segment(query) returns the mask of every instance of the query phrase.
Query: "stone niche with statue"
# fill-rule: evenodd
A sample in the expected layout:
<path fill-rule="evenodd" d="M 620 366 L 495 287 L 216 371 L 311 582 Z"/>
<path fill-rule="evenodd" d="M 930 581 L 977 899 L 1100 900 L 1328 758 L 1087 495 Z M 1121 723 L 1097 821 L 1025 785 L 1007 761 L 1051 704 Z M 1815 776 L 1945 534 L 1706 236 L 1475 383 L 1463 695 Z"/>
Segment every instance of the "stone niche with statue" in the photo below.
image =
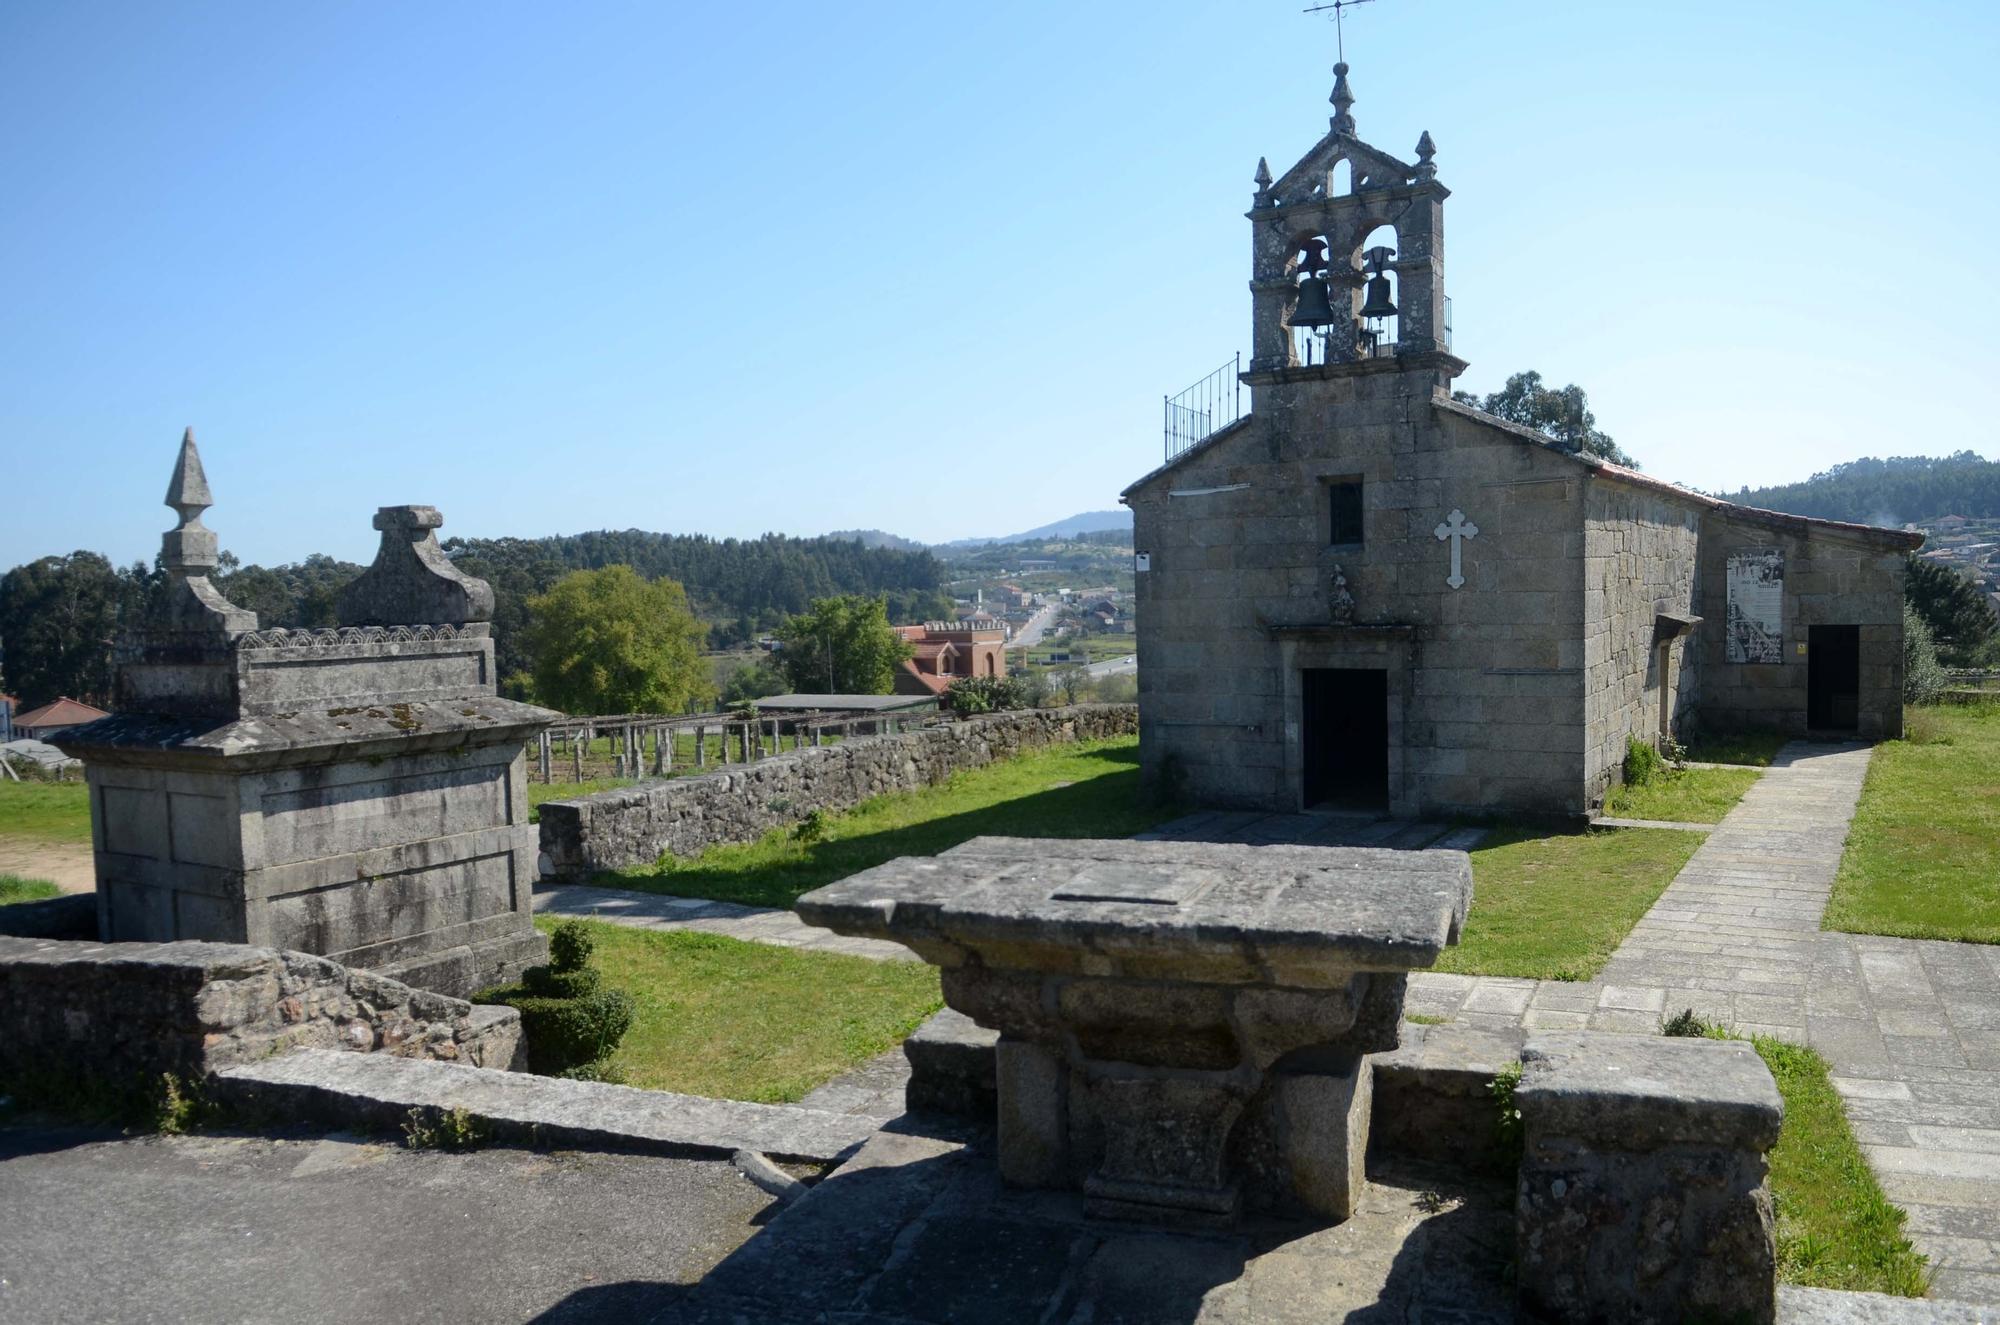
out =
<path fill-rule="evenodd" d="M 118 648 L 116 715 L 67 733 L 61 745 L 85 764 L 91 804 L 100 936 L 104 941 L 214 940 L 313 953 L 454 996 L 513 979 L 547 949 L 530 921 L 537 846 L 527 820 L 524 745 L 559 715 L 496 696 L 490 586 L 453 568 L 434 537 L 443 517 L 431 506 L 384 506 L 373 519 L 382 541 L 374 563 L 339 595 L 337 628 L 259 630 L 256 615 L 232 605 L 210 580 L 219 545 L 200 514 L 213 503 L 191 433 L 184 438 L 167 497 L 181 524 L 164 536 L 165 592 Z"/>

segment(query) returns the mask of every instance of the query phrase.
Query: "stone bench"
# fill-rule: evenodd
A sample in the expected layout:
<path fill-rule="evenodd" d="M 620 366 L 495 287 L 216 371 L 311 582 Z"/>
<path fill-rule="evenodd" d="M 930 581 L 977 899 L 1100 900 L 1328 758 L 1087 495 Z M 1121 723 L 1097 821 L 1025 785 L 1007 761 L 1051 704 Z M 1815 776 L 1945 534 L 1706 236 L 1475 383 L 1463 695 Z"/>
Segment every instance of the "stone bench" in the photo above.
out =
<path fill-rule="evenodd" d="M 1769 1322 L 1775 1317 L 1775 1234 L 1766 1153 L 1777 1139 L 1784 1108 L 1774 1080 L 1753 1047 L 1745 1042 L 1574 1032 L 1530 1037 L 1523 1051 L 1523 1071 L 1515 1096 L 1526 1136 L 1517 1203 L 1517 1264 L 1522 1307 L 1534 1318 L 1554 1322 L 1719 1320 Z"/>
<path fill-rule="evenodd" d="M 1093 1215 L 1159 1222 L 1230 1222 L 1247 1206 L 1338 1219 L 1349 1216 L 1362 1186 L 1370 1097 L 1366 1053 L 1395 1047 L 1408 971 L 1429 966 L 1457 936 L 1471 895 L 1470 864 L 1463 853 L 1129 841 L 1060 841 L 978 838 L 937 857 L 895 860 L 804 896 L 796 908 L 805 921 L 845 934 L 900 941 L 940 968 L 946 1004 L 1000 1035 L 995 1056 L 1001 1176 L 1019 1187 L 1081 1188 Z"/>

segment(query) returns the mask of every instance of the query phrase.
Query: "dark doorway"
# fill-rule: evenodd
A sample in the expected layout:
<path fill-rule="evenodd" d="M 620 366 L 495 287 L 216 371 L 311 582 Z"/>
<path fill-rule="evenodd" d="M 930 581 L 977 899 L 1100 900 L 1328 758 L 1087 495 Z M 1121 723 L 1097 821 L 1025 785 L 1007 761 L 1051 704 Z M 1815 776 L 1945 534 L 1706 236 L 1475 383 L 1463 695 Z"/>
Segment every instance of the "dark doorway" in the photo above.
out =
<path fill-rule="evenodd" d="M 1860 666 L 1859 653 L 1859 627 L 1852 625 L 1810 626 L 1808 642 L 1808 726 L 1813 729 L 1850 731 L 1858 728 Z"/>
<path fill-rule="evenodd" d="M 1305 805 L 1385 810 L 1389 807 L 1387 671 L 1379 669 L 1315 669 L 1302 669 L 1302 744 Z"/>

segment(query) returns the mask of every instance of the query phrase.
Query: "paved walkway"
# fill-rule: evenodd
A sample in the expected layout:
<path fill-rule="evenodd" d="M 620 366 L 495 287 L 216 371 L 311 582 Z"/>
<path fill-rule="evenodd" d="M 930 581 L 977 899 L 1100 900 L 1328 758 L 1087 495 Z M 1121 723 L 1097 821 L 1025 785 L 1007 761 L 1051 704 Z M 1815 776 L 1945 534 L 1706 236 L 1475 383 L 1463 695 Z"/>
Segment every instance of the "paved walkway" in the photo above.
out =
<path fill-rule="evenodd" d="M 577 885 L 544 885 L 536 887 L 532 901 L 535 914 L 579 917 L 668 932 L 691 931 L 715 933 L 747 941 L 882 960 L 919 960 L 914 953 L 897 943 L 840 936 L 826 929 L 808 926 L 791 911 L 683 897 Z"/>
<path fill-rule="evenodd" d="M 1425 974 L 1412 978 L 1409 1011 L 1485 1026 L 1656 1032 L 1662 1019 L 1686 1008 L 1743 1032 L 1809 1044 L 1827 1057 L 1855 1132 L 1887 1195 L 1909 1213 L 1908 1232 L 1935 1268 L 1935 1296 L 2000 1305 L 2000 947 L 1821 932 L 1820 926 L 1869 761 L 1868 747 L 1792 744 L 1715 829 L 1591 984 Z"/>

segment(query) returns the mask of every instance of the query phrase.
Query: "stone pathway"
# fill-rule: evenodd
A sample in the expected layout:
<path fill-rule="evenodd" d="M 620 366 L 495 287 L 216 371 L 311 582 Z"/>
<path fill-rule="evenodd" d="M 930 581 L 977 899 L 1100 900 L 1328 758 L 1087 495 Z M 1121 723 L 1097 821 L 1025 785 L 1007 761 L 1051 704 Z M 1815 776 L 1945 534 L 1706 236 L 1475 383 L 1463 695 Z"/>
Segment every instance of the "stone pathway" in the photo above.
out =
<path fill-rule="evenodd" d="M 1595 1029 L 1654 1034 L 1663 1018 L 1686 1008 L 1738 1030 L 1808 1044 L 1826 1056 L 1852 1126 L 1887 1195 L 1909 1214 L 1908 1232 L 1936 1269 L 1932 1290 L 1937 1297 L 2000 1305 L 2000 947 L 1821 932 L 1820 925 L 1867 768 L 1867 746 L 1786 745 L 1773 766 L 1714 831 L 1590 985 L 1423 973 L 1412 980 L 1408 1011 L 1488 1028 Z"/>
<path fill-rule="evenodd" d="M 571 916 L 663 931 L 693 931 L 715 933 L 747 941 L 882 960 L 918 960 L 916 955 L 900 944 L 839 936 L 827 930 L 806 925 L 792 911 L 674 896 L 577 885 L 537 885 L 531 902 L 536 915 Z"/>
<path fill-rule="evenodd" d="M 1517 1023 L 1532 1029 L 1590 1029 L 1655 1033 L 1662 1019 L 1685 1009 L 1743 1032 L 1808 1042 L 1806 994 L 1823 937 L 1819 926 L 1871 754 L 1869 746 L 1791 743 L 1708 836 L 1659 899 L 1628 935 L 1595 981 L 1587 984 L 1425 973 L 1412 978 L 1411 1011 L 1498 1028 Z"/>
<path fill-rule="evenodd" d="M 1598 979 L 1606 985 L 1663 988 L 1675 1012 L 1689 1006 L 1706 1018 L 1727 1022 L 1744 1033 L 1805 1039 L 1805 995 L 1827 903 L 1869 762 L 1870 747 L 1788 745 L 1705 841 L 1616 951 Z"/>

